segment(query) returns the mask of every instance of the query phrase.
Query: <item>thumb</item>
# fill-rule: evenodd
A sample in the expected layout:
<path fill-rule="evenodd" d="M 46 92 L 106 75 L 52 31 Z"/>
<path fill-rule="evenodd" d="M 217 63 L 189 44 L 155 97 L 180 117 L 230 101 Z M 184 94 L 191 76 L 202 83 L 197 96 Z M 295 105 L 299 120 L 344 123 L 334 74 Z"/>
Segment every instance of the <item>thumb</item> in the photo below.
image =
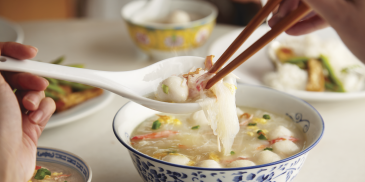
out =
<path fill-rule="evenodd" d="M 348 2 L 344 0 L 302 0 L 305 2 L 319 15 L 324 19 L 331 25 L 335 27 L 340 25 L 347 19 L 346 12 L 348 12 L 349 6 Z"/>

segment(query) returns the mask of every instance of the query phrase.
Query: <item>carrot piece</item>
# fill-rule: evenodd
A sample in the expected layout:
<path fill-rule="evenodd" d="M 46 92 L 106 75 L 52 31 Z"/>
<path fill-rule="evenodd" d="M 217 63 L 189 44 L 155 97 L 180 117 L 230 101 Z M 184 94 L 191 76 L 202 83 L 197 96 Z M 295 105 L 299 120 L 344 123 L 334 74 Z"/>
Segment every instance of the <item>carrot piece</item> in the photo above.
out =
<path fill-rule="evenodd" d="M 131 140 L 136 140 L 147 139 L 162 138 L 170 136 L 170 135 L 178 133 L 179 132 L 175 131 L 168 130 L 166 131 L 157 132 L 143 135 L 134 136 Z"/>
<path fill-rule="evenodd" d="M 180 144 L 179 143 L 178 148 L 183 148 L 184 149 L 188 147 L 185 145 Z"/>
<path fill-rule="evenodd" d="M 55 180 L 57 180 L 62 177 L 67 177 L 71 176 L 71 174 L 67 175 L 68 174 L 64 174 L 60 175 L 56 177 L 55 176 Z"/>
<path fill-rule="evenodd" d="M 41 166 L 36 166 L 35 169 L 37 170 L 41 169 Z"/>
<path fill-rule="evenodd" d="M 255 149 L 257 150 L 261 150 L 266 148 L 268 146 L 266 145 L 260 145 L 260 146 Z"/>
<path fill-rule="evenodd" d="M 298 141 L 300 140 L 291 136 L 288 138 L 278 138 L 270 141 L 270 145 L 274 144 L 275 143 L 280 141 L 287 140 L 294 142 Z"/>

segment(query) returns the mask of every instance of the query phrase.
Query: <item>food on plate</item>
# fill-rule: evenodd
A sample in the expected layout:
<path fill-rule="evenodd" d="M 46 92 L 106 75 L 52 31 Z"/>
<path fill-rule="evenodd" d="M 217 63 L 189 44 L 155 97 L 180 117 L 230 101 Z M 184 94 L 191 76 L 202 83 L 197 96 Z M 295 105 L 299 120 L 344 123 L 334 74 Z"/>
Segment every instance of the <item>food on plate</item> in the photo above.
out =
<path fill-rule="evenodd" d="M 54 163 L 37 161 L 37 166 L 36 164 L 35 170 L 32 177 L 28 182 L 80 182 L 84 181 L 84 180 L 81 174 L 76 170 L 66 166 Z"/>
<path fill-rule="evenodd" d="M 204 110 L 191 117 L 202 118 L 202 120 L 198 119 L 196 125 L 197 128 L 200 122 L 205 122 L 210 125 L 216 138 L 220 142 L 217 146 L 219 152 L 222 145 L 224 155 L 229 155 L 235 137 L 239 129 L 239 123 L 236 114 L 235 96 L 236 88 L 236 77 L 232 74 L 230 74 L 209 89 L 205 89 L 205 85 L 210 78 L 212 78 L 213 74 L 207 72 L 212 67 L 214 56 L 206 56 L 204 68 L 192 68 L 188 73 L 181 75 L 173 75 L 167 78 L 160 83 L 155 93 L 155 99 L 163 101 L 174 102 L 198 102 Z"/>
<path fill-rule="evenodd" d="M 274 162 L 294 155 L 302 150 L 305 146 L 306 138 L 297 125 L 287 117 L 279 115 L 258 109 L 243 107 L 237 107 L 234 111 L 236 116 L 239 120 L 238 132 L 227 156 L 223 151 L 219 151 L 217 145 L 220 145 L 217 137 L 212 130 L 209 121 L 205 116 L 203 111 L 199 111 L 189 114 L 171 114 L 161 113 L 147 119 L 136 128 L 131 135 L 130 141 L 132 146 L 137 150 L 149 156 L 157 159 L 175 164 L 208 168 L 225 168 L 246 167 L 264 164 Z"/>
<path fill-rule="evenodd" d="M 365 66 L 347 49 L 343 43 L 337 40 L 321 40 L 317 37 L 313 35 L 308 35 L 303 37 L 287 37 L 281 41 L 272 43 L 269 49 L 269 53 L 275 64 L 276 68 L 276 72 L 267 73 L 263 78 L 264 84 L 279 90 L 303 90 L 317 92 L 329 91 L 336 92 L 354 92 L 364 89 L 365 73 Z"/>
<path fill-rule="evenodd" d="M 50 78 L 45 78 L 49 81 L 49 85 L 45 91 L 45 95 L 53 99 L 56 103 L 56 112 L 60 112 L 66 110 L 79 104 L 87 100 L 91 99 L 100 95 L 103 93 L 103 89 L 98 88 L 78 83 L 71 82 L 67 81 Z M 52 62 L 54 64 L 61 64 L 65 57 L 61 57 Z M 74 67 L 83 68 L 84 66 L 80 64 L 75 64 L 71 65 L 67 65 Z"/>

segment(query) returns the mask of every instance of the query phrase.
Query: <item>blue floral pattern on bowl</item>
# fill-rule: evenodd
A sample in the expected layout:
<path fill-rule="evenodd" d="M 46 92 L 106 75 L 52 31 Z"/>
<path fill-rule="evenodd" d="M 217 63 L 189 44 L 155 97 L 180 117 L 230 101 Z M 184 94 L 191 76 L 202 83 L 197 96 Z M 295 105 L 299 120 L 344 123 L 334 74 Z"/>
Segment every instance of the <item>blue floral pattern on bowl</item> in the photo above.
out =
<path fill-rule="evenodd" d="M 248 169 L 242 168 L 242 170 L 236 169 L 225 168 L 224 172 L 220 171 L 215 171 L 212 169 L 200 168 L 203 170 L 190 169 L 186 168 L 182 169 L 178 167 L 174 167 L 158 163 L 137 155 L 130 151 L 131 158 L 139 174 L 145 182 L 214 182 L 224 182 L 222 181 L 231 182 L 274 182 L 278 181 L 289 182 L 293 180 L 297 174 L 304 163 L 306 158 L 307 154 L 301 156 L 301 157 L 290 160 L 284 163 L 273 165 L 268 166 L 263 168 L 258 168 Z M 180 172 L 183 170 L 185 172 Z"/>
<path fill-rule="evenodd" d="M 85 182 L 90 182 L 91 180 L 91 170 L 89 166 L 79 157 L 73 154 L 63 151 L 56 149 L 39 147 L 38 146 L 37 151 L 36 160 L 38 161 L 55 163 L 63 165 L 72 168 L 76 170 L 81 174 L 84 179 Z"/>

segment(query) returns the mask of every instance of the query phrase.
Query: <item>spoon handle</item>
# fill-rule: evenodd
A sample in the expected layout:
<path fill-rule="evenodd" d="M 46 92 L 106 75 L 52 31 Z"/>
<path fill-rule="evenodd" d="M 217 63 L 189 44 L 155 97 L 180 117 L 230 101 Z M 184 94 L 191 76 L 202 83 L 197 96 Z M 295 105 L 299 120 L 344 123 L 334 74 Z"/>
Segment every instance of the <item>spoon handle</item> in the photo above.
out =
<path fill-rule="evenodd" d="M 98 87 L 104 88 L 107 86 L 103 82 L 99 75 L 103 75 L 103 71 L 91 70 L 87 69 L 70 67 L 66 66 L 59 65 L 28 60 L 18 60 L 4 56 L 0 56 L 0 71 L 25 72 L 31 73 L 38 76 L 49 77 L 69 81 L 81 83 Z"/>

